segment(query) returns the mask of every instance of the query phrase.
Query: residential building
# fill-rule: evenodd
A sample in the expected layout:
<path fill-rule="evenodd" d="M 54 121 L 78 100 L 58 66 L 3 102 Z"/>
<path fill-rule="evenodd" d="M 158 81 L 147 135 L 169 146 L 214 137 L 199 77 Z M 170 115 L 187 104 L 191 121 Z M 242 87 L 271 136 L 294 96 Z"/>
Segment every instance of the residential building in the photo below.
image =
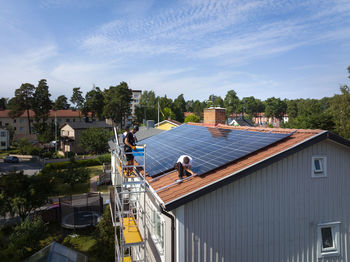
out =
<path fill-rule="evenodd" d="M 163 130 L 169 130 L 173 128 L 177 127 L 181 125 L 181 123 L 175 120 L 169 119 L 167 120 L 165 120 L 160 122 L 156 124 L 156 128 Z"/>
<path fill-rule="evenodd" d="M 9 148 L 10 144 L 10 134 L 9 130 L 5 129 L 7 128 L 0 127 L 0 150 L 5 150 Z"/>
<path fill-rule="evenodd" d="M 29 128 L 27 113 L 25 110 L 23 114 L 16 118 L 11 118 L 9 115 L 10 110 L 0 110 L 0 125 L 7 127 L 7 126 L 11 126 L 14 130 L 14 139 L 18 139 L 26 137 L 35 139 L 35 130 L 33 129 L 32 132 L 34 135 L 30 135 Z M 84 121 L 84 117 L 82 113 L 78 110 L 61 110 L 53 111 L 55 110 L 50 110 L 48 122 L 54 124 L 57 118 L 57 126 L 59 126 L 66 122 L 79 122 Z M 29 117 L 32 129 L 33 127 L 34 117 L 35 115 L 33 110 L 29 110 Z"/>
<path fill-rule="evenodd" d="M 254 124 L 248 119 L 242 117 L 238 117 L 236 118 L 228 118 L 227 121 L 228 125 L 231 126 L 254 126 Z"/>
<path fill-rule="evenodd" d="M 260 113 L 255 114 L 253 118 L 253 122 L 257 125 L 264 126 L 272 125 L 274 127 L 280 127 L 281 123 L 281 120 L 283 123 L 287 123 L 289 119 L 288 115 L 286 114 L 283 115 L 282 119 L 279 119 L 275 117 L 267 117 L 264 112 L 260 112 Z"/>
<path fill-rule="evenodd" d="M 64 124 L 60 127 L 60 147 L 61 151 L 66 152 L 83 153 L 84 149 L 79 145 L 79 137 L 81 133 L 89 128 L 102 128 L 110 130 L 112 129 L 112 126 L 103 121 L 95 121 L 91 122 L 68 122 Z"/>
<path fill-rule="evenodd" d="M 250 127 L 237 127 L 220 124 L 223 112 L 210 112 L 210 116 L 203 117 L 208 121 L 201 124 L 184 125 L 147 139 L 141 155 L 135 157 L 139 164 L 133 176 L 124 176 L 123 168 L 118 160 L 122 155 L 119 150 L 112 151 L 112 179 L 115 189 L 111 199 L 111 209 L 114 225 L 121 225 L 121 239 L 116 244 L 117 253 L 125 259 L 133 259 L 139 261 L 317 261 L 349 261 L 350 213 L 348 206 L 350 199 L 349 189 L 350 185 L 350 141 L 324 130 L 304 130 Z M 193 169 L 198 175 L 186 177 L 179 183 L 176 170 L 169 168 L 181 154 L 193 155 Z M 139 168 L 144 168 L 146 172 L 138 172 Z M 126 248 L 129 253 L 119 253 Z M 151 155 L 155 152 L 162 152 L 155 155 Z"/>
<path fill-rule="evenodd" d="M 142 94 L 142 90 L 130 90 L 132 91 L 132 95 L 131 110 L 132 118 L 134 119 L 136 117 L 135 114 L 135 108 L 139 105 L 141 96 Z"/>

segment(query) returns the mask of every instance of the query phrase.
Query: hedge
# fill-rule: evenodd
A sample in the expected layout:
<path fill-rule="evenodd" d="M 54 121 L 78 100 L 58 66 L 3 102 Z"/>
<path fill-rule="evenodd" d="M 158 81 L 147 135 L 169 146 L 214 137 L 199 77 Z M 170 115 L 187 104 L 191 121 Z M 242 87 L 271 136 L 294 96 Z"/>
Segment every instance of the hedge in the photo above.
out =
<path fill-rule="evenodd" d="M 42 171 L 44 173 L 47 171 L 60 169 L 64 169 L 68 168 L 68 165 L 73 164 L 74 167 L 86 167 L 100 165 L 103 163 L 98 159 L 96 158 L 97 159 L 78 160 L 74 160 L 73 162 L 69 161 L 53 163 L 46 164 Z"/>

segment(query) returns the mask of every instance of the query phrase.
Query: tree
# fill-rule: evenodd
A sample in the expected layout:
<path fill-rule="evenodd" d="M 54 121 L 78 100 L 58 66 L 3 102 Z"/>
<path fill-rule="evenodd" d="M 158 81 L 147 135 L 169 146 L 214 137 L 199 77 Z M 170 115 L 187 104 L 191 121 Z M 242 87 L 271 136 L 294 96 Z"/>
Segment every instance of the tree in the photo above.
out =
<path fill-rule="evenodd" d="M 103 113 L 105 117 L 110 118 L 116 123 L 120 125 L 121 129 L 125 121 L 131 113 L 130 105 L 132 98 L 132 92 L 129 88 L 126 82 L 122 82 L 116 86 L 111 86 L 109 89 L 105 90 L 105 105 Z"/>
<path fill-rule="evenodd" d="M 240 101 L 235 91 L 233 90 L 229 90 L 231 91 L 228 91 L 225 97 L 224 101 L 224 105 L 226 109 L 226 114 L 228 115 L 233 113 L 237 113 L 237 112 L 239 108 Z"/>
<path fill-rule="evenodd" d="M 136 117 L 138 122 L 142 122 L 143 119 L 148 120 L 153 120 L 157 121 L 157 99 L 153 90 L 150 91 L 143 91 L 143 92 L 140 98 L 139 105 L 136 109 L 135 111 Z"/>
<path fill-rule="evenodd" d="M 96 252 L 98 252 L 100 258 L 104 261 L 114 261 L 114 251 L 115 239 L 113 234 L 110 233 L 114 231 L 114 228 L 112 223 L 111 214 L 109 208 L 105 208 L 104 212 L 98 224 L 97 225 L 95 233 L 97 241 L 97 245 Z M 118 234 L 119 233 L 119 229 L 117 229 Z"/>
<path fill-rule="evenodd" d="M 68 100 L 66 96 L 65 95 L 62 95 L 58 96 L 54 103 L 53 109 L 56 110 L 65 110 L 69 109 L 70 105 L 68 102 Z"/>
<path fill-rule="evenodd" d="M 0 201 L 2 204 L 1 210 L 3 216 L 8 211 L 12 216 L 18 214 L 22 221 L 33 211 L 37 208 L 40 207 L 46 203 L 48 197 L 51 192 L 51 186 L 50 182 L 46 177 L 38 175 L 28 176 L 24 175 L 23 171 L 16 173 L 17 172 L 12 172 L 0 175 Z"/>
<path fill-rule="evenodd" d="M 48 127 L 47 121 L 49 117 L 50 111 L 52 107 L 52 102 L 50 99 L 51 94 L 49 92 L 49 88 L 45 79 L 40 80 L 36 89 L 33 95 L 33 110 L 35 114 L 34 123 L 34 127 L 38 135 L 38 139 L 43 142 L 47 142 L 50 140 L 52 132 L 47 132 L 49 128 Z"/>
<path fill-rule="evenodd" d="M 204 101 L 203 103 L 198 100 L 195 100 L 193 104 L 193 111 L 197 116 L 201 117 L 202 112 L 206 105 Z"/>
<path fill-rule="evenodd" d="M 248 114 L 250 118 L 256 115 L 257 113 L 262 112 L 263 112 L 265 108 L 264 105 L 260 99 L 257 99 L 253 96 L 249 96 L 251 97 L 243 97 L 239 107 L 239 112 L 243 112 Z"/>
<path fill-rule="evenodd" d="M 82 91 L 80 91 L 80 87 L 75 87 L 77 88 L 73 88 L 73 93 L 70 100 L 75 106 L 75 109 L 81 110 L 84 103 L 84 99 L 82 95 Z"/>
<path fill-rule="evenodd" d="M 267 99 L 266 98 L 265 104 L 266 102 L 265 115 L 265 116 L 270 117 L 274 117 L 280 120 L 284 117 L 283 116 L 286 112 L 287 107 L 286 103 L 279 98 L 272 97 Z"/>
<path fill-rule="evenodd" d="M 212 101 L 207 103 L 209 104 L 207 105 L 217 107 L 222 107 L 224 106 L 224 102 L 222 98 L 219 96 L 217 96 L 213 94 L 214 95 L 210 95 L 208 101 Z"/>
<path fill-rule="evenodd" d="M 162 114 L 161 120 L 174 119 L 176 119 L 176 115 L 175 114 L 171 109 L 172 108 L 166 107 L 162 110 L 161 111 L 161 116 Z"/>
<path fill-rule="evenodd" d="M 344 86 L 340 87 L 341 94 L 334 95 L 334 96 L 331 103 L 330 111 L 333 117 L 335 124 L 335 129 L 338 134 L 348 139 L 350 139 L 350 89 L 348 86 L 344 85 Z M 349 72 L 350 74 L 350 67 L 348 67 Z"/>
<path fill-rule="evenodd" d="M 26 111 L 29 130 L 29 134 L 33 133 L 32 132 L 31 128 L 30 115 L 29 110 L 31 109 L 33 102 L 33 97 L 35 89 L 34 85 L 33 85 L 29 83 L 24 83 L 26 84 L 22 84 L 20 88 L 15 90 L 15 95 L 9 102 L 9 106 L 10 110 L 9 115 L 13 118 L 18 117 L 22 115 L 24 111 Z"/>
<path fill-rule="evenodd" d="M 184 121 L 185 123 L 190 122 L 198 122 L 200 121 L 200 117 L 195 114 L 191 114 L 187 116 Z"/>
<path fill-rule="evenodd" d="M 7 109 L 7 104 L 8 98 L 6 98 L 2 97 L 1 99 L 0 97 L 0 110 L 4 110 Z"/>
<path fill-rule="evenodd" d="M 82 112 L 86 115 L 90 112 L 91 112 L 93 119 L 96 115 L 98 119 L 102 119 L 103 117 L 104 99 L 104 95 L 102 91 L 101 91 L 99 87 L 94 87 L 91 91 L 87 92 L 85 96 L 85 101 Z"/>
<path fill-rule="evenodd" d="M 108 146 L 109 133 L 107 130 L 100 128 L 90 128 L 81 132 L 79 140 L 80 145 L 85 151 L 85 152 L 98 154 L 107 152 Z"/>

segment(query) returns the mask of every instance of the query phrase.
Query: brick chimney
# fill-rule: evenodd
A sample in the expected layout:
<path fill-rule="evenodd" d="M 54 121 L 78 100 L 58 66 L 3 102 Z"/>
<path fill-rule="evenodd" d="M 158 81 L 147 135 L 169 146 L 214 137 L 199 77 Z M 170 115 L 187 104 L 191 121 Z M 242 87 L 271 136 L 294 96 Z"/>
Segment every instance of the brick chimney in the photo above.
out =
<path fill-rule="evenodd" d="M 204 109 L 204 124 L 215 125 L 221 124 L 225 124 L 226 122 L 225 108 L 216 107 L 212 107 L 210 108 Z"/>

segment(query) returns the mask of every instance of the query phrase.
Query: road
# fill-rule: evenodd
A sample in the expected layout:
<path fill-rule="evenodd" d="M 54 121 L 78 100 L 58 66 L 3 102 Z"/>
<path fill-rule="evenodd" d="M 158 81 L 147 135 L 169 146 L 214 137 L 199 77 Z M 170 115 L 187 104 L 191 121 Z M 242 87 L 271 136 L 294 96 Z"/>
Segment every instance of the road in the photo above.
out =
<path fill-rule="evenodd" d="M 28 175 L 32 175 L 38 172 L 42 169 L 42 165 L 41 163 L 37 161 L 22 160 L 21 159 L 19 163 L 4 163 L 2 159 L 0 161 L 0 173 L 3 172 L 3 173 L 13 171 L 22 171 L 23 169 L 24 174 Z"/>

